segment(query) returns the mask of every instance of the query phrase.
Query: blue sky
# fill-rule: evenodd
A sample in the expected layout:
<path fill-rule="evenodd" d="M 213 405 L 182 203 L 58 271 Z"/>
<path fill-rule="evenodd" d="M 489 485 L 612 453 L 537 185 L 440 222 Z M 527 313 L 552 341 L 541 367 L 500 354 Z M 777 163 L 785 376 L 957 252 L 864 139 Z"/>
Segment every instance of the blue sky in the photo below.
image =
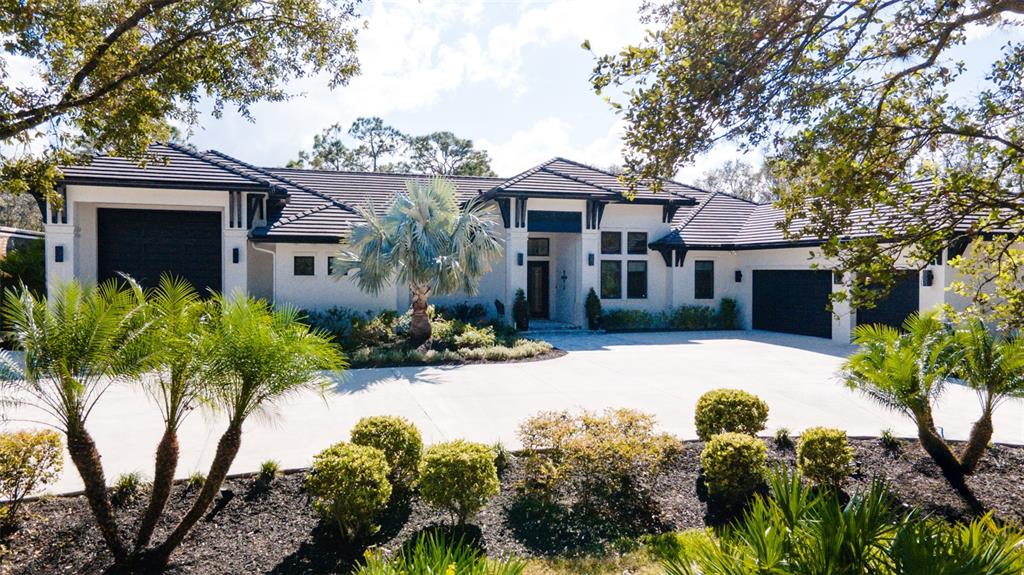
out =
<path fill-rule="evenodd" d="M 288 102 L 261 104 L 253 107 L 254 124 L 230 112 L 221 119 L 203 118 L 191 141 L 201 148 L 215 148 L 254 163 L 280 166 L 312 143 L 312 136 L 336 121 L 346 126 L 359 116 L 378 116 L 406 133 L 418 134 L 445 129 L 472 139 L 491 154 L 493 168 L 501 175 L 510 176 L 557 154 L 603 167 L 620 162 L 622 124 L 608 105 L 591 91 L 588 80 L 594 56 L 579 46 L 587 38 L 597 54 L 611 52 L 642 39 L 645 31 L 638 18 L 639 0 L 561 0 L 534 2 L 495 0 L 377 0 L 361 5 L 359 47 L 362 73 L 347 86 L 330 91 L 324 78 L 309 78 L 292 84 L 289 90 L 299 95 Z M 996 29 L 977 27 L 968 33 L 969 42 L 950 55 L 967 61 L 968 73 L 956 88 L 965 94 L 977 90 L 986 68 L 998 51 L 1020 28 Z M 693 181 L 704 171 L 738 155 L 734 148 L 725 144 L 680 171 L 678 178 Z M 747 160 L 759 164 L 759 153 L 748 154 Z"/>

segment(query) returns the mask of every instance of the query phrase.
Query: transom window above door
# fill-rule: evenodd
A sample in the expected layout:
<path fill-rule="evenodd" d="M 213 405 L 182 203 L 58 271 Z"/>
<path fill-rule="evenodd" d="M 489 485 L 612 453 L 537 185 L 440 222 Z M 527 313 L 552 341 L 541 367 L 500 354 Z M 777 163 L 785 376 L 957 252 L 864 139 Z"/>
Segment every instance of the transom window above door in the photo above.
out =
<path fill-rule="evenodd" d="M 550 252 L 549 250 L 550 246 L 549 238 L 528 238 L 527 255 L 534 257 L 544 257 L 549 256 Z"/>

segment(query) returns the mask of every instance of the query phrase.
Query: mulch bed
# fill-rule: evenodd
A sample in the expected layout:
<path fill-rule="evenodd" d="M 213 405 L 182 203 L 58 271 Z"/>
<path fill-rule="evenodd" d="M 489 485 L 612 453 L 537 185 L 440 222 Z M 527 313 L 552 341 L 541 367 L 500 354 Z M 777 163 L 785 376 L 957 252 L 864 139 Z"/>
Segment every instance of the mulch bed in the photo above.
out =
<path fill-rule="evenodd" d="M 448 367 L 464 365 L 492 364 L 524 363 L 551 360 L 564 356 L 568 353 L 560 348 L 553 348 L 543 353 L 533 356 L 523 358 L 499 360 L 477 359 L 466 359 L 455 362 L 438 362 L 410 361 L 397 364 L 354 363 L 348 367 L 354 369 L 394 368 L 409 367 Z"/>
<path fill-rule="evenodd" d="M 269 574 L 346 573 L 365 549 L 341 542 L 330 525 L 324 525 L 311 510 L 301 488 L 302 473 L 277 478 L 268 490 L 258 489 L 253 478 L 230 479 L 224 486 L 234 497 L 220 499 L 212 512 L 196 527 L 174 558 L 173 573 L 206 574 L 264 573 Z M 82 497 L 45 498 L 25 506 L 30 519 L 6 541 L 7 553 L 0 557 L 0 574 L 102 574 L 110 563 Z M 502 477 L 502 494 L 491 501 L 463 536 L 474 538 L 491 555 L 535 556 L 586 551 L 601 543 L 601 536 L 591 534 L 568 513 L 523 505 L 514 488 L 521 475 L 521 464 L 514 456 Z M 902 441 L 899 451 L 891 454 L 874 439 L 853 439 L 857 467 L 847 491 L 863 489 L 875 477 L 888 480 L 901 502 L 945 518 L 962 519 L 971 516 L 967 507 L 945 481 L 938 469 L 914 442 Z M 651 513 L 642 524 L 633 525 L 635 533 L 700 528 L 716 521 L 702 497 L 698 473 L 701 442 L 688 442 L 654 485 Z M 977 497 L 1001 518 L 1024 521 L 1024 447 L 997 445 L 988 453 L 977 474 L 968 480 Z M 389 513 L 371 544 L 393 551 L 424 530 L 435 529 L 446 517 L 415 500 Z M 178 486 L 170 505 L 174 516 L 182 513 L 192 498 L 183 486 Z M 144 502 L 128 503 L 118 511 L 122 523 L 135 519 Z M 772 459 L 793 466 L 793 450 L 779 450 L 767 439 Z"/>

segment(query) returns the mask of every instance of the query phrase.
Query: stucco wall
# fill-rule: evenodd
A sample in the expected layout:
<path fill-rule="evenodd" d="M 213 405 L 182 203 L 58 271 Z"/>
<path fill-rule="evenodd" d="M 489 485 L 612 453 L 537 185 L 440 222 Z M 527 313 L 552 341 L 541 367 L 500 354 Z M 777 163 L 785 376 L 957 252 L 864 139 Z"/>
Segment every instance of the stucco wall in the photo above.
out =
<path fill-rule="evenodd" d="M 378 295 L 361 291 L 352 276 L 328 276 L 328 257 L 339 253 L 339 246 L 332 244 L 287 244 L 281 243 L 276 245 L 276 253 L 274 265 L 275 300 L 279 303 L 287 303 L 306 309 L 323 309 L 338 306 L 364 311 L 396 308 L 398 300 L 395 286 L 385 286 Z M 315 276 L 298 276 L 294 274 L 294 256 L 313 256 L 315 260 Z M 403 310 L 406 303 L 398 307 Z"/>
<path fill-rule="evenodd" d="M 622 260 L 622 298 L 602 298 L 603 309 L 639 309 L 651 311 L 660 311 L 672 306 L 672 294 L 668 286 L 672 280 L 673 270 L 667 266 L 660 253 L 648 249 L 645 255 L 628 254 L 625 245 L 628 232 L 646 232 L 649 244 L 670 232 L 670 226 L 662 221 L 662 207 L 657 205 L 627 204 L 610 204 L 605 209 L 599 232 L 609 231 L 622 233 L 622 255 L 602 255 L 600 248 L 600 234 L 595 234 L 595 244 L 591 250 L 595 255 L 595 272 L 592 277 L 592 284 L 583 286 L 582 294 L 584 297 L 591 286 L 600 296 L 600 260 Z M 647 261 L 648 285 L 647 298 L 628 298 L 626 291 L 626 261 Z"/>

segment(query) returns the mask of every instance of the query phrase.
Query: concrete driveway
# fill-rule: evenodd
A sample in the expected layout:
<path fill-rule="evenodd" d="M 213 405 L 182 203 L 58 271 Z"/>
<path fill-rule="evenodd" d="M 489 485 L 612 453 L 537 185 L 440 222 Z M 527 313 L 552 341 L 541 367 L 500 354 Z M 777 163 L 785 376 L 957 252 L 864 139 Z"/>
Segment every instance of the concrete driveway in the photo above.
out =
<path fill-rule="evenodd" d="M 611 407 L 631 407 L 654 414 L 663 430 L 685 439 L 694 439 L 693 412 L 697 398 L 708 389 L 727 387 L 746 389 L 761 396 L 771 407 L 767 433 L 784 426 L 794 433 L 814 425 L 842 427 L 852 435 L 877 435 L 882 428 L 891 428 L 899 435 L 914 436 L 911 422 L 846 389 L 836 380 L 836 370 L 853 347 L 819 339 L 762 332 L 691 332 L 599 335 L 579 334 L 553 336 L 546 338 L 569 354 L 554 360 L 509 364 L 353 370 L 343 375 L 324 399 L 313 394 L 297 397 L 247 424 L 233 472 L 253 471 L 266 459 L 276 459 L 285 467 L 306 467 L 315 453 L 336 441 L 347 439 L 349 429 L 362 416 L 391 413 L 409 418 L 419 427 L 428 443 L 458 438 L 517 446 L 516 428 L 523 419 L 542 410 L 598 410 Z M 90 418 L 89 427 L 98 445 L 110 480 L 123 472 L 138 471 L 151 476 L 152 454 L 161 433 L 158 412 L 143 394 L 127 386 L 111 388 Z M 198 411 L 190 416 L 182 428 L 179 477 L 207 469 L 224 424 L 216 418 Z M 938 407 L 935 418 L 948 438 L 965 438 L 980 409 L 973 391 L 951 386 Z M 1024 401 L 1004 403 L 995 419 L 995 442 L 1024 443 Z M 80 483 L 69 461 L 63 477 L 51 490 L 60 493 L 80 489 Z M 40 415 L 23 412 L 11 416 L 38 419 Z M 12 420 L 9 427 L 30 425 Z"/>

